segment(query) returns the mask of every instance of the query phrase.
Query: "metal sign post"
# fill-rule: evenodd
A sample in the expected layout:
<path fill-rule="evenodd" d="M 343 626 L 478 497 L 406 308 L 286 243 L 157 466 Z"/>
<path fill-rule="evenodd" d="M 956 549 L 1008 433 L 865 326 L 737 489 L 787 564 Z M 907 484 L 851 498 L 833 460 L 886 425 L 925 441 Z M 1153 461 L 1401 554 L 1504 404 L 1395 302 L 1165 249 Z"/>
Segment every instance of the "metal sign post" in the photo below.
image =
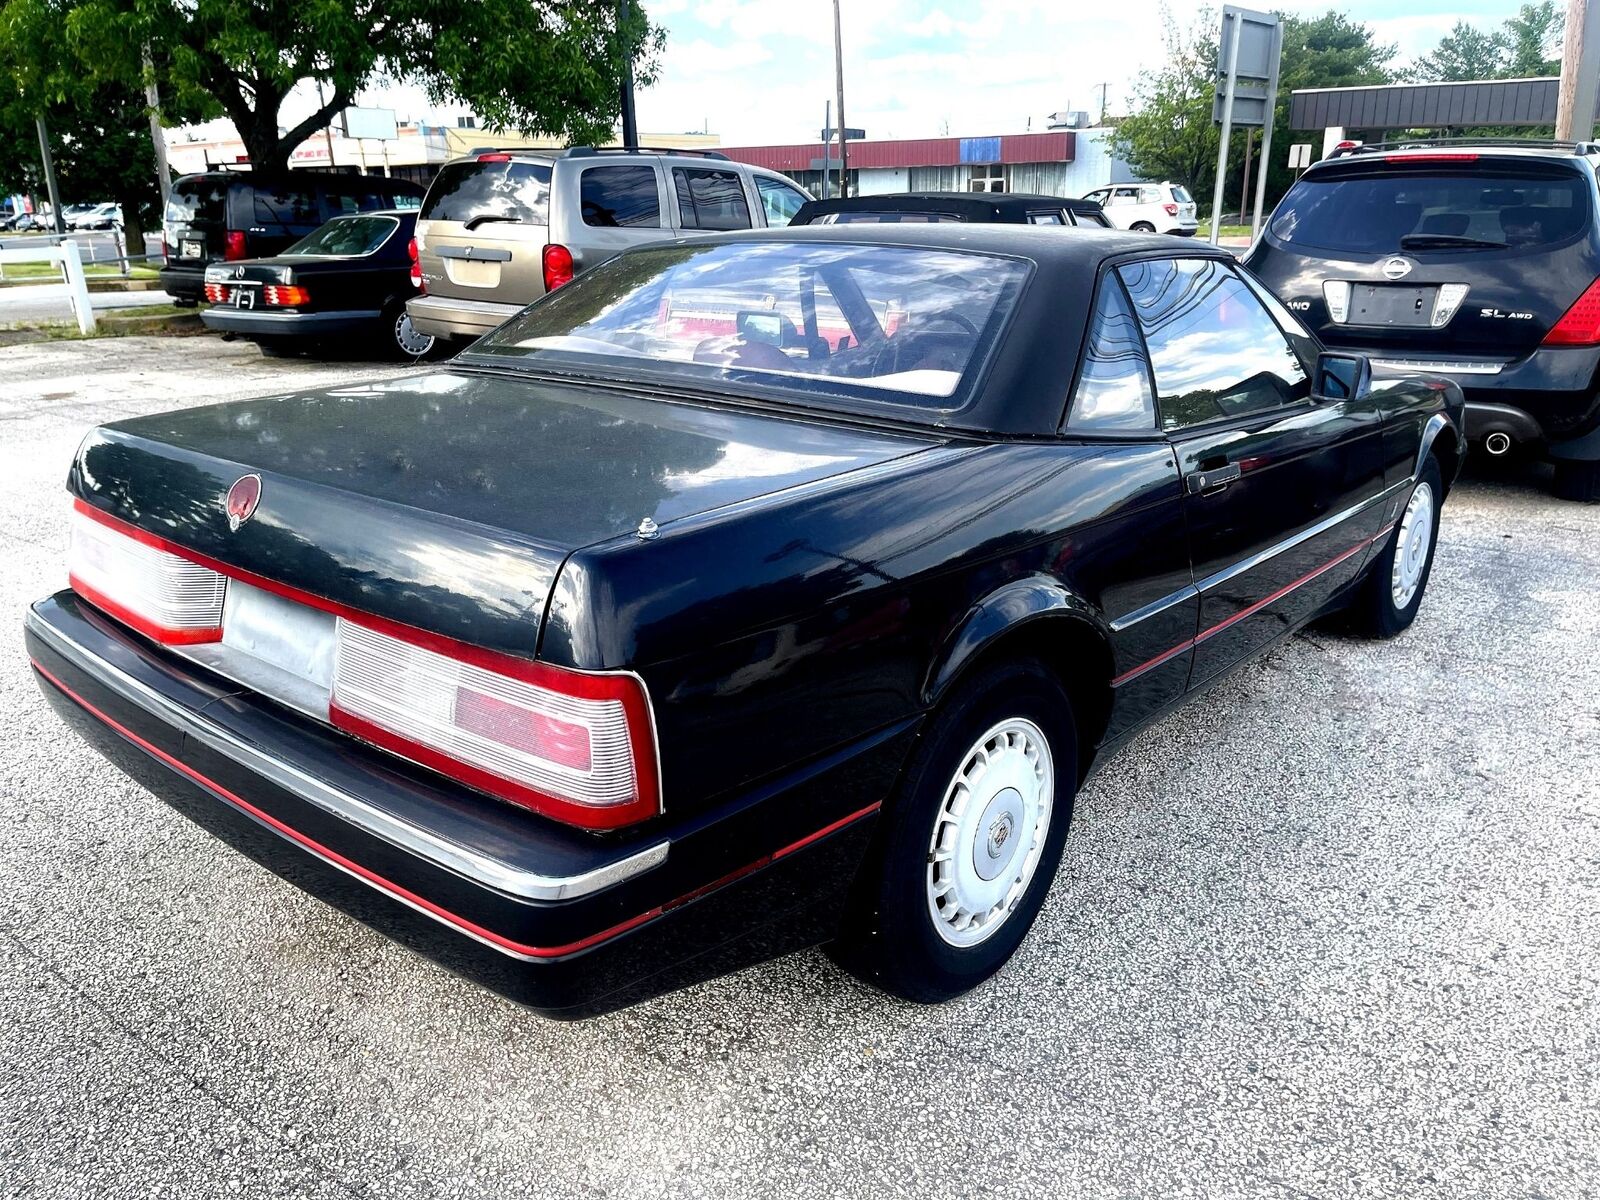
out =
<path fill-rule="evenodd" d="M 1236 124 L 1264 129 L 1255 199 L 1253 231 L 1259 229 L 1270 150 L 1283 34 L 1277 16 L 1226 5 L 1223 9 L 1219 54 L 1218 93 L 1214 101 L 1214 120 L 1220 127 L 1219 151 L 1213 195 L 1210 243 L 1218 243 L 1232 127 Z"/>

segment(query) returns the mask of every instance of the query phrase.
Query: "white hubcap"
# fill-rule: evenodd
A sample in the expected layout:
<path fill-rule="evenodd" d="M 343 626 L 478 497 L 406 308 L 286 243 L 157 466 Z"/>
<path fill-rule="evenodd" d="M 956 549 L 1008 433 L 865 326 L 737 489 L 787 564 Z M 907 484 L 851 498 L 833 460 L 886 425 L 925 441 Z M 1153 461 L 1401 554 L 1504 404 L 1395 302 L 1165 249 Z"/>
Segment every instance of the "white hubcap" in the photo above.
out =
<path fill-rule="evenodd" d="M 949 784 L 934 824 L 928 855 L 927 892 L 930 915 L 942 940 L 962 948 L 984 941 L 1002 925 L 1019 902 L 1033 876 L 1047 836 L 1053 804 L 1053 761 L 1043 732 L 1029 720 L 1012 718 L 995 725 L 970 748 Z"/>
<path fill-rule="evenodd" d="M 402 312 L 396 319 L 394 329 L 395 340 L 398 347 L 404 352 L 414 357 L 420 357 L 428 353 L 433 347 L 435 338 L 431 335 L 425 335 L 416 330 L 411 321 L 408 313 Z"/>
<path fill-rule="evenodd" d="M 1401 519 L 1396 537 L 1396 547 L 1391 575 L 1391 597 L 1396 610 L 1404 610 L 1414 598 L 1421 581 L 1431 545 L 1434 516 L 1434 501 L 1430 483 L 1420 481 L 1413 492 Z"/>

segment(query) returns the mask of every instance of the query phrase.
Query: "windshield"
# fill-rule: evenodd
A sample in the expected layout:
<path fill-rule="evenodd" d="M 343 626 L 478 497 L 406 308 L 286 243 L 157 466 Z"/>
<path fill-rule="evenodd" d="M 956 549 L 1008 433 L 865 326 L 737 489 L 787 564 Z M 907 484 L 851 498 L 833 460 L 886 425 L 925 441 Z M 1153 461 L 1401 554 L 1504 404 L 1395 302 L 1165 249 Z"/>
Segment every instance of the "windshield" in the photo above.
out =
<path fill-rule="evenodd" d="M 370 254 L 379 249 L 400 224 L 396 218 L 385 216 L 363 215 L 333 219 L 294 244 L 284 253 L 289 256 L 314 257 L 358 257 Z"/>
<path fill-rule="evenodd" d="M 1028 269 L 1019 262 L 990 256 L 892 245 L 873 246 L 770 242 L 657 247 L 626 253 L 583 275 L 475 344 L 472 353 L 531 359 L 558 369 L 668 374 L 696 383 L 741 376 L 825 403 L 829 395 L 945 409 L 1008 315 Z"/>
<path fill-rule="evenodd" d="M 1369 176 L 1330 174 L 1306 177 L 1295 184 L 1278 207 L 1267 229 L 1281 242 L 1311 248 L 1369 254 L 1391 253 L 1402 249 L 1402 239 L 1429 240 L 1444 248 L 1466 242 L 1525 249 L 1554 245 L 1573 239 L 1588 225 L 1587 189 L 1577 173 L 1564 171 L 1559 176 L 1503 173 L 1449 174 L 1407 170 Z"/>

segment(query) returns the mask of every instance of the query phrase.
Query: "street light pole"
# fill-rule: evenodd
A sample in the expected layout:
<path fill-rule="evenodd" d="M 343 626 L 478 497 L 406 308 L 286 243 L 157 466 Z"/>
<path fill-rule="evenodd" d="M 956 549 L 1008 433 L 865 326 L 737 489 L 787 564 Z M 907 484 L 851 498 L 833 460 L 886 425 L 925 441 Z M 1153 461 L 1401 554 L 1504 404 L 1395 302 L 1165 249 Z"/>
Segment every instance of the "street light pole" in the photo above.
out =
<path fill-rule="evenodd" d="M 66 230 L 60 200 L 59 192 L 49 143 L 47 126 L 43 114 L 38 114 L 36 119 L 43 169 L 52 210 L 52 220 L 57 234 L 65 234 Z"/>
<path fill-rule="evenodd" d="M 621 91 L 621 109 L 622 143 L 625 148 L 638 148 L 638 135 L 635 105 L 632 60 L 631 54 L 625 54 Z M 619 35 L 630 18 L 631 0 L 618 0 L 618 19 Z"/>
<path fill-rule="evenodd" d="M 833 0 L 836 66 L 837 120 L 839 143 L 839 197 L 844 198 L 849 197 L 849 188 L 846 141 L 847 141 L 842 62 L 842 38 L 839 0 Z"/>
<path fill-rule="evenodd" d="M 151 55 L 147 43 L 143 49 L 143 68 L 146 79 L 146 96 L 153 148 L 158 175 L 158 184 L 163 222 L 170 195 L 170 175 L 160 115 L 160 99 Z"/>

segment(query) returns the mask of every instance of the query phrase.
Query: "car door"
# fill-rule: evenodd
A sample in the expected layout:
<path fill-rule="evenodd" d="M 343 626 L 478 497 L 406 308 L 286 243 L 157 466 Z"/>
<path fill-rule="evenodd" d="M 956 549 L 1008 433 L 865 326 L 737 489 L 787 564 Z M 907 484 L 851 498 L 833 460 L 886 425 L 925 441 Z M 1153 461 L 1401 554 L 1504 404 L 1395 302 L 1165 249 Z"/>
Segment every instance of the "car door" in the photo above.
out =
<path fill-rule="evenodd" d="M 582 229 L 575 231 L 569 246 L 577 271 L 588 269 L 626 249 L 671 235 L 662 232 L 672 227 L 662 190 L 663 176 L 657 163 L 636 161 L 583 165 L 579 179 L 579 217 Z"/>
<path fill-rule="evenodd" d="M 678 227 L 683 230 L 722 231 L 749 229 L 753 226 L 750 198 L 745 189 L 739 172 L 731 168 L 702 168 L 672 167 L 671 173 L 678 214 Z"/>
<path fill-rule="evenodd" d="M 1172 444 L 1182 481 L 1191 560 L 1201 606 L 1189 686 L 1195 688 L 1309 618 L 1360 571 L 1378 529 L 1385 491 L 1380 408 L 1372 395 L 1314 398 L 1310 384 L 1317 346 L 1286 311 L 1228 261 L 1201 256 L 1138 260 L 1118 268 L 1143 331 L 1154 375 L 1161 424 Z"/>

